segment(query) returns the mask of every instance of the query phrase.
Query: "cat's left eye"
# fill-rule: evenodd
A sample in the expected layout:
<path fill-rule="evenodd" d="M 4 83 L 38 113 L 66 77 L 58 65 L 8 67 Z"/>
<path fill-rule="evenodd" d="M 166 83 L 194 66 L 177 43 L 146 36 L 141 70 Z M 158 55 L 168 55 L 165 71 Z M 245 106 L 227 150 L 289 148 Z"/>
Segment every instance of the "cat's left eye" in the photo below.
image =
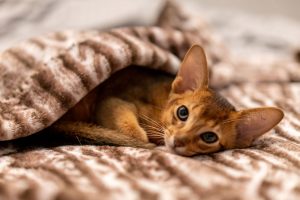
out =
<path fill-rule="evenodd" d="M 182 121 L 186 121 L 188 118 L 189 114 L 188 110 L 186 106 L 183 105 L 181 106 L 177 109 L 177 117 Z"/>
<path fill-rule="evenodd" d="M 218 139 L 218 137 L 216 133 L 209 131 L 207 132 L 205 132 L 200 135 L 200 138 L 206 143 L 210 143 L 208 144 L 216 142 Z"/>

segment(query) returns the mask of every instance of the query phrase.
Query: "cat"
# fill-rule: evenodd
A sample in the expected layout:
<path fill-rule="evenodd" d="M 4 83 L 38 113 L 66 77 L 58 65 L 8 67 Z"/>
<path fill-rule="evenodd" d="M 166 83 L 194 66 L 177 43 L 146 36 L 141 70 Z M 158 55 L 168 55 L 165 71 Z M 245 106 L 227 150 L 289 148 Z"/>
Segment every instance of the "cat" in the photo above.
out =
<path fill-rule="evenodd" d="M 280 109 L 273 107 L 266 107 L 249 109 L 238 111 L 221 95 L 209 88 L 209 73 L 205 53 L 201 46 L 193 45 L 186 54 L 175 78 L 171 75 L 157 70 L 152 70 L 141 67 L 129 67 L 114 74 L 106 81 L 98 87 L 72 109 L 59 121 L 54 126 L 56 130 L 71 134 L 100 143 L 139 147 L 151 148 L 156 145 L 164 144 L 170 151 L 183 156 L 192 156 L 198 154 L 205 154 L 228 149 L 249 147 L 255 139 L 267 132 L 279 123 L 284 115 Z"/>

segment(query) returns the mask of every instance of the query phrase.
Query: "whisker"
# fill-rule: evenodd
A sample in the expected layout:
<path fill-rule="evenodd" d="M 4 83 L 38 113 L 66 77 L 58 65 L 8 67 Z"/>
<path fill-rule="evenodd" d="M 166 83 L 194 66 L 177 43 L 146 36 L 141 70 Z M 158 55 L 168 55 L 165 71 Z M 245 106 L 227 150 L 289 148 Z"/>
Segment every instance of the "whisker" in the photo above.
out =
<path fill-rule="evenodd" d="M 150 130 L 148 130 L 146 131 L 147 135 L 154 135 L 162 137 L 165 135 L 160 133 L 161 132 L 157 132 Z"/>
<path fill-rule="evenodd" d="M 152 124 L 153 125 L 155 125 L 160 127 L 161 125 L 149 118 L 141 117 L 142 119 Z"/>
<path fill-rule="evenodd" d="M 152 126 L 147 124 L 141 123 L 140 124 L 140 125 L 147 129 L 150 129 L 155 130 L 160 132 L 164 132 L 164 130 L 159 127 Z"/>
<path fill-rule="evenodd" d="M 150 138 L 159 139 L 163 139 L 164 137 L 163 136 L 151 135 L 146 135 Z"/>
<path fill-rule="evenodd" d="M 147 135 L 157 136 L 160 137 L 165 137 L 163 136 L 165 135 L 160 132 L 155 131 L 151 130 L 148 130 L 146 131 Z"/>
<path fill-rule="evenodd" d="M 163 137 L 155 136 L 152 135 L 147 137 L 151 138 L 149 139 L 163 139 Z"/>
<path fill-rule="evenodd" d="M 148 124 L 140 123 L 140 124 L 144 129 L 148 129 L 158 131 L 156 132 L 164 133 L 165 132 L 163 128 L 155 126 L 150 125 Z"/>
<path fill-rule="evenodd" d="M 152 134 L 148 132 L 147 135 L 149 138 L 164 138 L 164 136 L 162 135 L 158 135 Z"/>
<path fill-rule="evenodd" d="M 147 133 L 152 133 L 156 135 L 159 135 L 164 136 L 164 133 L 163 132 L 151 129 L 145 129 Z"/>
<path fill-rule="evenodd" d="M 152 124 L 155 124 L 156 125 L 154 122 L 147 118 L 141 115 L 140 114 L 140 118 L 143 120 Z"/>
<path fill-rule="evenodd" d="M 148 120 L 150 122 L 152 122 L 152 124 L 155 124 L 160 127 L 163 127 L 161 123 L 156 121 L 156 120 L 153 119 L 145 115 L 141 114 L 140 113 L 141 118 L 147 121 Z"/>
<path fill-rule="evenodd" d="M 157 139 L 164 139 L 164 137 L 160 135 L 154 135 L 148 134 L 149 139 L 150 138 Z"/>
<path fill-rule="evenodd" d="M 161 123 L 163 127 L 163 128 L 167 129 L 167 125 L 163 122 L 161 122 Z"/>
<path fill-rule="evenodd" d="M 149 127 L 150 127 L 161 128 L 156 125 L 152 124 L 151 124 L 140 122 L 139 124 Z"/>
<path fill-rule="evenodd" d="M 161 136 L 161 137 L 165 135 L 163 134 L 161 134 L 161 133 L 150 130 L 147 130 L 146 133 L 150 135 L 150 134 L 153 135 Z"/>
<path fill-rule="evenodd" d="M 147 132 L 147 135 L 152 137 L 156 137 L 163 138 L 165 136 L 156 134 L 155 133 Z"/>
<path fill-rule="evenodd" d="M 143 127 L 147 134 L 148 138 L 149 136 L 150 141 L 151 139 L 156 141 L 156 143 L 162 144 L 166 143 L 164 141 L 165 131 L 167 130 L 167 126 L 162 122 L 159 121 L 159 122 L 145 115 L 141 114 L 139 114 L 140 119 L 145 122 L 139 122 L 139 124 Z"/>
<path fill-rule="evenodd" d="M 75 135 L 77 139 L 77 141 L 78 141 L 81 146 L 82 144 L 80 140 L 79 140 L 78 136 Z"/>

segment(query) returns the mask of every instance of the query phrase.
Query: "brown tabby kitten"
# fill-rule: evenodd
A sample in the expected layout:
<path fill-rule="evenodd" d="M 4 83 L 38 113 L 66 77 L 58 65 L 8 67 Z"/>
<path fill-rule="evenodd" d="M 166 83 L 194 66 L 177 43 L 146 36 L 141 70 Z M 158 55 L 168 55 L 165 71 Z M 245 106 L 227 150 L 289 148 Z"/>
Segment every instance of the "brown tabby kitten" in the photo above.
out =
<path fill-rule="evenodd" d="M 151 142 L 157 144 L 164 144 L 175 153 L 186 156 L 214 152 L 224 149 L 240 148 L 249 147 L 254 140 L 271 129 L 283 119 L 283 113 L 280 109 L 271 107 L 257 108 L 238 111 L 224 98 L 208 87 L 208 72 L 206 59 L 203 49 L 195 44 L 187 53 L 175 78 L 165 73 L 138 67 L 130 67 L 115 74 L 93 92 L 85 98 L 54 126 L 58 130 L 95 141 L 119 145 L 151 147 Z M 94 125 L 86 123 L 91 121 Z"/>

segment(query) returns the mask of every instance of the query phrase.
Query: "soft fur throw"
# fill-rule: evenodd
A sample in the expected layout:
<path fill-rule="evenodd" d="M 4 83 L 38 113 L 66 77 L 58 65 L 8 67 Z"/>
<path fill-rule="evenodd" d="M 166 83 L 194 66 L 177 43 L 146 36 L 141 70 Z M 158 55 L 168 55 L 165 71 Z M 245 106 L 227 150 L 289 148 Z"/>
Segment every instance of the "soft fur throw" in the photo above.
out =
<path fill-rule="evenodd" d="M 128 27 L 104 31 L 60 32 L 30 39 L 1 53 L 0 58 L 0 141 L 0 153 L 0 199 L 7 199 L 183 199 L 298 199 L 300 195 L 300 140 L 299 136 L 300 124 L 299 118 L 300 114 L 300 66 L 296 61 L 285 59 L 265 62 L 263 67 L 244 60 L 236 60 L 220 42 L 215 39 L 215 35 L 201 19 L 184 13 L 170 2 L 163 10 L 156 27 Z M 95 87 L 108 78 L 112 73 L 131 65 L 159 69 L 175 74 L 184 53 L 194 43 L 201 44 L 207 52 L 211 73 L 212 86 L 217 89 L 239 108 L 269 105 L 274 105 L 283 108 L 286 115 L 282 123 L 269 133 L 261 138 L 250 149 L 239 149 L 191 158 L 182 157 L 158 150 L 148 150 L 126 147 L 79 145 L 75 139 L 76 145 L 59 145 L 61 139 L 49 137 L 53 132 L 35 134 L 51 125 Z"/>

